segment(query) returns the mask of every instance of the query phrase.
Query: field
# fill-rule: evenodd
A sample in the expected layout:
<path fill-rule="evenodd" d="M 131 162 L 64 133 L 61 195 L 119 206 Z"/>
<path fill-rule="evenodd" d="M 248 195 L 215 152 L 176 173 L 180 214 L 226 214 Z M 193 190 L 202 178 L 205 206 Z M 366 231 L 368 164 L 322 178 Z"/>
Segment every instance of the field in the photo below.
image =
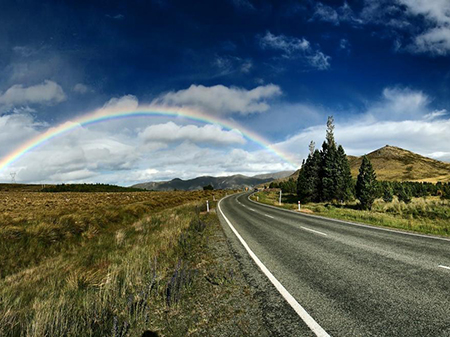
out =
<path fill-rule="evenodd" d="M 363 211 L 358 209 L 356 202 L 344 204 L 318 203 L 310 203 L 302 205 L 302 211 L 306 213 L 319 215 L 337 219 L 359 222 L 378 226 L 382 226 L 423 233 L 446 236 L 450 236 L 450 202 L 437 197 L 413 198 L 411 203 L 407 204 L 398 201 L 396 196 L 392 202 L 385 202 L 381 199 L 376 199 L 371 211 Z M 260 202 L 272 205 L 279 206 L 278 201 L 279 191 L 274 190 L 270 191 L 259 192 L 252 197 L 254 199 L 258 196 Z M 282 197 L 282 204 L 280 207 L 296 210 L 298 207 L 298 200 L 296 195 L 290 194 L 284 194 Z"/>
<path fill-rule="evenodd" d="M 216 215 L 205 211 L 205 201 L 209 199 L 214 209 L 213 194 L 217 200 L 224 195 L 224 191 L 110 193 L 49 193 L 0 191 L 0 336 L 139 336 L 146 332 L 156 332 L 161 336 L 216 335 L 226 330 L 231 335 L 259 335 L 265 330 L 257 313 L 258 307 L 235 261 L 230 254 Z"/>

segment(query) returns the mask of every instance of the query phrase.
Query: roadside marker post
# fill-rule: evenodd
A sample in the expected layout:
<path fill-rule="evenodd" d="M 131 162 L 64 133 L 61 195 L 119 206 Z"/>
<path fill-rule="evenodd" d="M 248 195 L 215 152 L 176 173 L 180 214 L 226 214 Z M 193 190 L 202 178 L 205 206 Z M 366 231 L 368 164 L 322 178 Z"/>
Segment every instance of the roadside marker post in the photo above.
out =
<path fill-rule="evenodd" d="M 257 201 L 259 201 L 259 196 L 255 197 L 257 198 Z"/>
<path fill-rule="evenodd" d="M 215 196 L 213 194 L 213 201 L 215 201 Z"/>
<path fill-rule="evenodd" d="M 208 214 L 209 212 L 209 202 L 207 199 L 206 203 L 207 209 Z"/>
<path fill-rule="evenodd" d="M 282 191 L 280 188 L 279 201 L 279 205 L 281 205 Z"/>
<path fill-rule="evenodd" d="M 300 212 L 301 208 L 301 203 L 302 202 L 298 201 L 298 209 Z"/>

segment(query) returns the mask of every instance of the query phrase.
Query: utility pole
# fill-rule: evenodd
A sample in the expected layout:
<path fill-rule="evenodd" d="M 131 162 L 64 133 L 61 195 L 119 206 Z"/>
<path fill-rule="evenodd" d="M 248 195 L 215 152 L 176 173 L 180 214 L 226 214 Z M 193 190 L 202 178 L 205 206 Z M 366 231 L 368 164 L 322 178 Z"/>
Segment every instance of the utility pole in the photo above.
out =
<path fill-rule="evenodd" d="M 281 205 L 282 191 L 280 188 L 279 199 L 279 205 Z"/>
<path fill-rule="evenodd" d="M 16 173 L 17 172 L 12 172 L 10 173 L 11 179 L 12 184 L 16 184 L 16 179 L 15 181 Z"/>

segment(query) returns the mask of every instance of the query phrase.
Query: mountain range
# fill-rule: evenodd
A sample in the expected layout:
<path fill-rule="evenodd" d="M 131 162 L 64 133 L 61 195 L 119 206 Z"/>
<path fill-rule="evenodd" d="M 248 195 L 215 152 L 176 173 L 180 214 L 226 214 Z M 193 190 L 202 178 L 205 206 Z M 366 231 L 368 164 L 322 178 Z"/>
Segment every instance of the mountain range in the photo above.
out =
<path fill-rule="evenodd" d="M 251 188 L 251 187 L 269 182 L 274 180 L 283 178 L 292 175 L 294 171 L 284 171 L 280 172 L 256 175 L 251 177 L 239 174 L 230 176 L 217 177 L 209 176 L 203 176 L 188 180 L 184 180 L 177 178 L 169 181 L 151 182 L 135 184 L 132 187 L 158 191 L 183 190 L 201 190 L 204 186 L 211 185 L 216 189 L 241 189 L 247 187 Z"/>

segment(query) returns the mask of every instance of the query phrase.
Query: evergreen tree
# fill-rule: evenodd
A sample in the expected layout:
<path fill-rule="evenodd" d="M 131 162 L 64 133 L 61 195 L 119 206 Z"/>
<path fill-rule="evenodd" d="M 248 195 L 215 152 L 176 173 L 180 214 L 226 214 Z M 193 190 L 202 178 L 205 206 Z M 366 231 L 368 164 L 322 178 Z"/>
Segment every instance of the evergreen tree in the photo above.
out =
<path fill-rule="evenodd" d="M 304 161 L 300 170 L 298 179 L 297 184 L 297 194 L 301 201 L 305 202 L 312 201 L 320 201 L 320 181 L 319 172 L 321 164 L 321 155 L 319 151 L 315 149 L 314 153 L 309 155 L 306 161 Z"/>
<path fill-rule="evenodd" d="M 386 202 L 392 202 L 393 200 L 393 196 L 394 196 L 392 187 L 391 186 L 389 183 L 386 183 L 384 188 L 383 195 L 383 200 Z"/>
<path fill-rule="evenodd" d="M 339 145 L 337 151 L 338 174 L 337 175 L 337 187 L 336 196 L 338 200 L 343 201 L 347 201 L 352 199 L 354 195 L 353 190 L 354 189 L 353 180 L 351 174 L 350 166 L 345 151 L 341 145 Z"/>
<path fill-rule="evenodd" d="M 406 203 L 407 204 L 411 202 L 412 198 L 412 194 L 411 189 L 409 186 L 405 184 L 406 185 L 402 186 L 400 190 L 398 195 L 399 201 L 402 201 Z"/>
<path fill-rule="evenodd" d="M 371 209 L 373 203 L 375 199 L 377 187 L 376 175 L 373 168 L 371 163 L 367 156 L 364 156 L 360 167 L 356 185 L 356 196 L 360 203 L 362 209 Z"/>
<path fill-rule="evenodd" d="M 334 138 L 334 120 L 332 116 L 329 116 L 327 122 L 326 140 L 322 146 L 322 158 L 323 160 L 321 173 L 322 189 L 322 199 L 325 201 L 330 201 L 338 198 L 338 177 L 340 169 L 339 167 L 337 150 L 336 145 Z"/>

